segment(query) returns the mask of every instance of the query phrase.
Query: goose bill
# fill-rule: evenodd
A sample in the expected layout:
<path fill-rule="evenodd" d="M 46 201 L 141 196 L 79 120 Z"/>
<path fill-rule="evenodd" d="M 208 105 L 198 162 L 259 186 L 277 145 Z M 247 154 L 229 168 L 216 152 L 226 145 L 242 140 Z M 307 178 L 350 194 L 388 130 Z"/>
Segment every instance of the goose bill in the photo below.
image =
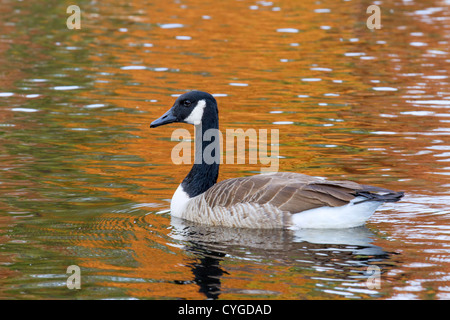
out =
<path fill-rule="evenodd" d="M 156 120 L 154 121 L 150 124 L 150 128 L 158 127 L 159 126 L 172 123 L 177 121 L 177 119 L 173 114 L 172 109 L 171 109 L 166 112 L 166 113 Z"/>

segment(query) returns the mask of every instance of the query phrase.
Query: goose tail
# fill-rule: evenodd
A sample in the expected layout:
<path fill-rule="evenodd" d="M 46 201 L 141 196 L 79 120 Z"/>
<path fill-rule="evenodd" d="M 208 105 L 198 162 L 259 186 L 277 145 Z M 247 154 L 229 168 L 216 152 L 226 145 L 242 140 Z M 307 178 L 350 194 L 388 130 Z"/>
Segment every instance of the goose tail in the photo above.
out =
<path fill-rule="evenodd" d="M 361 197 L 362 198 L 353 204 L 356 204 L 363 203 L 368 201 L 385 202 L 396 202 L 400 200 L 404 195 L 404 192 L 396 192 L 388 190 L 390 192 L 384 193 L 376 193 L 368 191 L 360 191 L 356 192 L 355 196 L 357 197 Z"/>

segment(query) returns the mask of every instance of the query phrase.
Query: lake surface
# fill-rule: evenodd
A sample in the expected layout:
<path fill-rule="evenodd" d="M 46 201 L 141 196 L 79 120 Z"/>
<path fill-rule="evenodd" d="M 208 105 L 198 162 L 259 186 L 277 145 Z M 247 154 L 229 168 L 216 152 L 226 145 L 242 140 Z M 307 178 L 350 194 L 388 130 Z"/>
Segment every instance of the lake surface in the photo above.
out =
<path fill-rule="evenodd" d="M 66 28 L 68 1 L 0 1 L 0 299 L 440 299 L 450 299 L 450 1 L 379 1 L 382 29 L 366 28 L 368 1 L 214 1 L 197 0 L 161 1 L 76 1 L 81 10 L 81 30 Z M 214 93 L 219 104 L 220 129 L 279 129 L 279 170 L 354 181 L 406 192 L 401 202 L 382 206 L 363 227 L 343 230 L 290 231 L 211 228 L 170 218 L 169 208 L 171 196 L 191 166 L 172 164 L 170 151 L 179 142 L 170 140 L 175 128 L 194 129 L 182 124 L 150 129 L 149 123 L 163 114 L 180 94 L 193 89 Z M 263 164 L 222 164 L 219 180 L 258 173 Z M 66 284 L 68 266 L 77 265 L 81 273 L 81 289 L 69 290 Z"/>

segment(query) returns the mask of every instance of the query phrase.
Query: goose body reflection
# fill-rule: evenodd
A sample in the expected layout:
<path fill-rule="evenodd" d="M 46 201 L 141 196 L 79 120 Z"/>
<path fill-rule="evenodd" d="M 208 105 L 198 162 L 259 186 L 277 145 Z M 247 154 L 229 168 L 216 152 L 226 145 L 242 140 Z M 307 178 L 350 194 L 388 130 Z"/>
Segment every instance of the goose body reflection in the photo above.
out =
<path fill-rule="evenodd" d="M 386 252 L 380 247 L 373 244 L 375 235 L 364 226 L 355 228 L 341 229 L 305 229 L 301 230 L 232 228 L 220 226 L 210 226 L 172 217 L 171 222 L 172 227 L 171 236 L 175 241 L 182 244 L 187 251 L 193 254 L 192 260 L 187 264 L 191 269 L 200 292 L 210 299 L 217 299 L 223 293 L 228 291 L 222 287 L 223 281 L 233 279 L 238 270 L 233 269 L 233 273 L 226 272 L 232 260 L 246 261 L 251 264 L 261 266 L 260 273 L 273 267 L 285 266 L 298 271 L 298 277 L 306 277 L 305 281 L 317 282 L 313 278 L 320 276 L 320 270 L 326 270 L 333 271 L 340 281 L 363 285 L 367 279 L 366 270 L 374 263 L 379 264 L 389 259 L 390 253 Z M 240 290 L 232 289 L 238 293 L 268 296 L 275 296 L 280 293 L 269 287 L 249 292 L 248 288 Z M 231 263 L 231 269 L 236 264 Z M 271 280 L 268 274 L 267 281 Z"/>
<path fill-rule="evenodd" d="M 196 160 L 191 170 L 179 186 L 171 201 L 171 215 L 192 221 L 210 225 L 219 225 L 227 227 L 240 227 L 262 229 L 287 228 L 293 229 L 312 228 L 350 228 L 362 225 L 383 202 L 396 202 L 403 196 L 403 192 L 396 192 L 378 187 L 363 185 L 349 181 L 330 181 L 297 173 L 281 172 L 229 179 L 217 183 L 219 169 L 218 154 L 214 155 L 215 161 L 208 161 L 203 157 L 205 149 L 220 150 L 218 137 L 211 142 L 203 138 L 209 130 L 218 130 L 219 125 L 217 102 L 211 94 L 199 91 L 191 91 L 180 96 L 171 109 L 158 119 L 152 122 L 151 128 L 176 122 L 194 124 L 197 133 L 201 133 L 200 140 L 195 142 L 201 149 L 201 154 L 196 152 Z"/>
<path fill-rule="evenodd" d="M 177 240 L 194 242 L 218 250 L 223 246 L 229 248 L 233 246 L 248 247 L 259 250 L 279 252 L 288 251 L 295 247 L 295 243 L 301 243 L 306 242 L 312 244 L 317 244 L 351 246 L 367 248 L 374 248 L 373 254 L 377 254 L 382 251 L 379 247 L 372 245 L 373 240 L 375 236 L 371 231 L 364 226 L 354 228 L 336 229 L 301 229 L 297 230 L 279 229 L 233 228 L 221 226 L 210 226 L 189 221 L 175 217 L 171 217 L 172 233 L 172 237 Z"/>

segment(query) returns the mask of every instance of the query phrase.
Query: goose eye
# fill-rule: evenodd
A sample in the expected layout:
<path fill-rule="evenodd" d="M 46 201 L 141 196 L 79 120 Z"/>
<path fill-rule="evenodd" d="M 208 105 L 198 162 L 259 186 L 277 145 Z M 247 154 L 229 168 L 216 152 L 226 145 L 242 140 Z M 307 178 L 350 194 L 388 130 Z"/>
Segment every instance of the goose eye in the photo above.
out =
<path fill-rule="evenodd" d="M 186 99 L 183 103 L 185 107 L 189 107 L 191 105 L 191 101 L 187 100 Z"/>

